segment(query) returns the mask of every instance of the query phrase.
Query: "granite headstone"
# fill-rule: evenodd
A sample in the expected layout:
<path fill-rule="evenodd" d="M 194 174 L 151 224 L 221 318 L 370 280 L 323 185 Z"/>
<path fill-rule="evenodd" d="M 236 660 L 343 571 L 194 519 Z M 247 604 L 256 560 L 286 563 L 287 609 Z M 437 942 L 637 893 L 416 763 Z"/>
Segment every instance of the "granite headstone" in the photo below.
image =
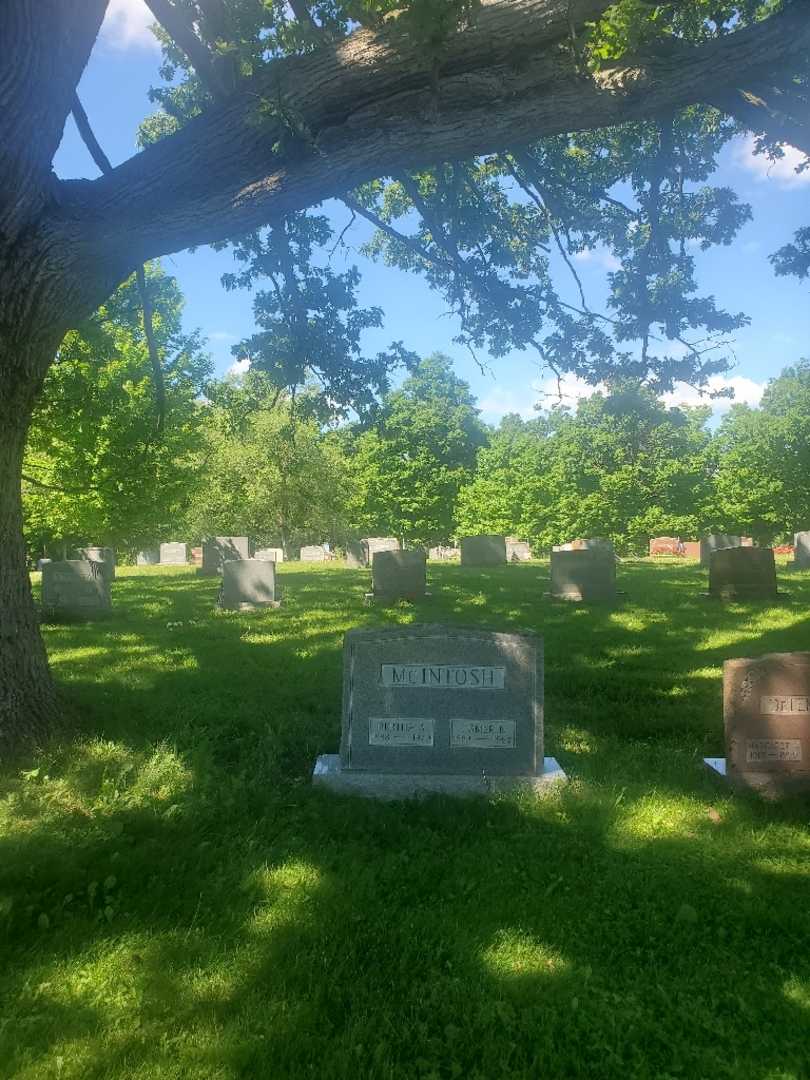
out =
<path fill-rule="evenodd" d="M 111 610 L 110 578 L 102 562 L 83 559 L 47 562 L 42 567 L 42 609 L 49 616 L 79 617 L 91 619 L 109 614 Z"/>
<path fill-rule="evenodd" d="M 550 565 L 551 586 L 550 592 L 551 598 L 578 601 L 615 601 L 617 597 L 616 582 L 616 561 L 611 547 L 597 547 L 592 549 L 552 550 Z"/>
<path fill-rule="evenodd" d="M 396 551 L 401 549 L 401 545 L 399 539 L 392 537 L 369 537 L 360 541 L 365 545 L 368 555 L 368 564 L 370 565 L 374 554 L 381 551 Z"/>
<path fill-rule="evenodd" d="M 793 565 L 794 569 L 810 569 L 810 531 L 800 531 L 795 534 L 794 539 L 794 558 Z"/>
<path fill-rule="evenodd" d="M 136 565 L 140 566 L 151 565 L 157 565 L 160 561 L 160 551 L 159 547 L 153 547 L 144 549 L 138 552 L 136 558 Z"/>
<path fill-rule="evenodd" d="M 159 560 L 162 565 L 186 565 L 188 558 L 188 551 L 187 544 L 182 542 L 165 542 L 160 544 L 159 551 Z"/>
<path fill-rule="evenodd" d="M 514 538 L 507 537 L 505 541 L 506 549 L 506 557 L 508 562 L 519 562 L 530 561 L 532 558 L 531 548 L 528 542 L 518 540 Z"/>
<path fill-rule="evenodd" d="M 219 607 L 232 610 L 251 610 L 262 608 L 280 606 L 280 589 L 276 581 L 276 561 L 249 559 L 239 560 L 226 560 L 223 564 L 223 578 L 218 601 Z"/>
<path fill-rule="evenodd" d="M 500 535 L 478 535 L 462 538 L 460 542 L 460 561 L 462 566 L 488 567 L 506 564 L 506 544 L 505 537 Z"/>
<path fill-rule="evenodd" d="M 776 600 L 778 595 L 774 554 L 771 548 L 741 547 L 728 547 L 712 552 L 709 565 L 709 593 L 713 598 L 736 600 Z"/>
<path fill-rule="evenodd" d="M 77 553 L 78 559 L 101 563 L 103 567 L 103 571 L 110 581 L 115 580 L 116 572 L 116 564 L 115 553 L 113 549 L 109 547 L 90 546 L 92 547 L 77 548 Z"/>
<path fill-rule="evenodd" d="M 369 561 L 368 550 L 364 541 L 349 541 L 346 546 L 346 563 L 347 567 L 355 569 L 364 568 L 369 565 Z"/>
<path fill-rule="evenodd" d="M 426 561 L 424 552 L 411 550 L 399 551 L 377 551 L 372 558 L 372 595 L 374 599 L 387 600 L 395 600 L 399 599 L 414 600 L 424 598 L 426 594 Z"/>
<path fill-rule="evenodd" d="M 284 555 L 283 548 L 277 547 L 269 547 L 259 549 L 254 552 L 253 558 L 262 561 L 270 561 L 279 563 L 284 561 Z"/>
<path fill-rule="evenodd" d="M 218 536 L 204 540 L 202 547 L 202 562 L 201 573 L 205 576 L 217 576 L 222 574 L 223 562 L 231 560 L 250 559 L 250 543 L 248 537 L 232 536 Z"/>
<path fill-rule="evenodd" d="M 709 566 L 710 558 L 715 551 L 738 547 L 742 546 L 742 537 L 736 535 L 726 534 L 711 534 L 700 540 L 700 561 L 703 566 Z"/>
<path fill-rule="evenodd" d="M 305 545 L 300 550 L 300 560 L 303 562 L 322 562 L 327 560 L 327 549 L 322 545 Z"/>

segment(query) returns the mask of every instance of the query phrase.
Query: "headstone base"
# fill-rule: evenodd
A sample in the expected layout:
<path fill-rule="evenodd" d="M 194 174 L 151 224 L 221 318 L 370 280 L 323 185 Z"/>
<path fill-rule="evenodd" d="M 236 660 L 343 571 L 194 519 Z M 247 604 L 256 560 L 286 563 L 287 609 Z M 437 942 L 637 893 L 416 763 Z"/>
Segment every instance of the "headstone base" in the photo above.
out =
<path fill-rule="evenodd" d="M 570 593 L 553 593 L 549 591 L 543 593 L 544 599 L 566 603 L 575 603 L 616 604 L 622 602 L 628 595 L 625 591 L 617 590 L 613 593 L 606 593 L 602 595 L 594 594 L 584 596 L 580 593 L 568 592 Z"/>
<path fill-rule="evenodd" d="M 471 775 L 447 774 L 408 774 L 382 773 L 343 769 L 339 754 L 324 754 L 317 758 L 312 776 L 313 784 L 327 788 L 335 792 L 385 800 L 402 800 L 433 794 L 458 796 L 499 794 L 520 791 L 532 791 L 539 794 L 547 792 L 555 783 L 568 780 L 566 774 L 555 758 L 545 757 L 542 771 L 533 775 L 506 775 L 482 777 Z"/>
<path fill-rule="evenodd" d="M 283 605 L 281 600 L 263 602 L 259 604 L 255 603 L 241 602 L 237 604 L 225 605 L 218 598 L 217 603 L 217 609 L 225 611 L 240 611 L 244 612 L 259 611 L 267 609 L 278 609 Z"/>
<path fill-rule="evenodd" d="M 737 779 L 729 777 L 725 757 L 708 757 L 703 759 L 704 765 L 711 774 L 719 778 L 730 787 L 738 791 L 753 791 L 768 799 L 777 799 L 793 795 L 810 793 L 810 775 L 798 776 L 781 775 L 773 772 L 744 772 Z"/>
<path fill-rule="evenodd" d="M 432 598 L 433 594 L 427 589 L 423 594 L 411 596 L 389 596 L 372 592 L 368 592 L 364 594 L 364 601 L 367 606 L 374 604 L 389 606 L 405 601 L 411 603 L 417 603 L 423 600 Z"/>

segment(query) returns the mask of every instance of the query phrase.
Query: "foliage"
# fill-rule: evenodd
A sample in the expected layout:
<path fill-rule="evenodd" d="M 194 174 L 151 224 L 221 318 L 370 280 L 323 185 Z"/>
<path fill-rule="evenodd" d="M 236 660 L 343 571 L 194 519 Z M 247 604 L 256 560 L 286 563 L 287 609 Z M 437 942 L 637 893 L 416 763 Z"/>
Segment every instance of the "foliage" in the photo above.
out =
<path fill-rule="evenodd" d="M 722 754 L 722 663 L 729 651 L 810 649 L 810 572 L 781 577 L 791 595 L 775 608 L 707 603 L 700 569 L 630 563 L 618 569 L 627 598 L 621 610 L 574 611 L 544 598 L 548 569 L 538 564 L 477 571 L 433 565 L 431 617 L 443 623 L 533 629 L 545 636 L 545 751 L 558 757 L 574 783 L 549 797 L 376 804 L 321 793 L 309 782 L 315 756 L 339 746 L 342 635 L 352 626 L 405 626 L 420 616 L 410 609 L 365 608 L 368 572 L 282 565 L 283 607 L 271 613 L 214 614 L 215 583 L 174 568 L 124 569 L 115 586 L 115 615 L 106 624 L 44 628 L 61 692 L 76 708 L 78 729 L 33 754 L 0 763 L 0 1060 L 9 1078 L 208 1080 L 236 1077 L 412 1078 L 587 1077 L 596 1080 L 646 1080 L 650 1077 L 797 1078 L 806 1073 L 810 967 L 806 804 L 778 805 L 719 792 L 699 766 L 704 754 Z"/>
<path fill-rule="evenodd" d="M 712 496 L 708 454 L 711 442 L 705 426 L 710 410 L 666 408 L 648 391 L 629 386 L 580 401 L 575 414 L 556 406 L 547 417 L 526 423 L 514 416 L 506 418 L 486 449 L 480 453 L 475 478 L 460 494 L 458 519 L 463 532 L 501 531 L 515 533 L 542 549 L 581 536 L 609 536 L 621 551 L 645 551 L 649 537 L 663 533 L 696 537 L 703 527 Z"/>
<path fill-rule="evenodd" d="M 717 436 L 715 487 L 719 513 L 724 521 L 751 532 L 758 541 L 769 543 L 776 539 L 791 540 L 794 531 L 810 527 L 810 362 L 802 361 L 770 382 L 759 409 L 737 404 L 725 420 Z"/>
<path fill-rule="evenodd" d="M 372 428 L 347 432 L 344 441 L 350 478 L 348 511 L 354 528 L 366 535 L 389 534 L 427 545 L 446 542 L 454 533 L 454 506 L 459 489 L 472 474 L 477 449 L 485 443 L 486 435 L 468 385 L 453 374 L 450 360 L 439 353 L 423 360 L 401 387 L 385 397 L 379 417 Z"/>
<path fill-rule="evenodd" d="M 29 435 L 24 466 L 24 506 L 28 549 L 39 553 L 45 545 L 74 542 L 109 543 L 128 550 L 170 537 L 183 512 L 192 484 L 200 436 L 201 413 L 198 398 L 211 367 L 197 333 L 184 335 L 179 324 L 183 300 L 174 279 L 150 266 L 147 280 L 155 310 L 154 327 L 161 358 L 166 394 L 166 419 L 158 432 L 152 371 L 142 328 L 140 301 L 134 277 L 125 283 L 96 314 L 79 329 L 69 332 L 49 373 Z"/>
<path fill-rule="evenodd" d="M 264 373 L 254 371 L 240 379 L 210 384 L 207 391 L 210 404 L 206 411 L 205 440 L 200 473 L 186 521 L 191 536 L 246 534 L 259 546 L 282 546 L 288 554 L 301 544 L 329 540 L 340 543 L 345 539 L 343 464 L 332 441 L 322 438 L 320 426 L 308 414 L 306 393 L 294 403 L 279 392 Z"/>

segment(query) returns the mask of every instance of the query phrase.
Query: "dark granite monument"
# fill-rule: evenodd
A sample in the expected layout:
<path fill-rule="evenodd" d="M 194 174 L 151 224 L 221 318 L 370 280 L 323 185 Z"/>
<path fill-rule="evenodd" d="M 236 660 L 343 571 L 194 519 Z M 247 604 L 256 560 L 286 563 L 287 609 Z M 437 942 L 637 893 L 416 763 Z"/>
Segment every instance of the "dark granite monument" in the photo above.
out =
<path fill-rule="evenodd" d="M 776 600 L 778 596 L 774 554 L 771 548 L 739 547 L 729 547 L 712 552 L 709 565 L 709 594 L 714 598 L 726 600 Z"/>
<path fill-rule="evenodd" d="M 200 573 L 205 576 L 217 576 L 222 574 L 222 567 L 224 562 L 230 560 L 250 559 L 250 543 L 248 537 L 230 536 L 210 537 L 202 543 L 202 565 Z"/>
<path fill-rule="evenodd" d="M 344 640 L 343 719 L 340 755 L 323 755 L 316 764 L 313 780 L 340 791 L 387 798 L 403 798 L 424 792 L 437 791 L 454 794 L 480 793 L 518 786 L 539 789 L 553 779 L 565 778 L 555 760 L 543 758 L 543 672 L 542 639 L 531 633 L 504 633 L 459 626 L 421 625 L 348 631 Z"/>
<path fill-rule="evenodd" d="M 503 565 L 507 561 L 505 536 L 496 535 L 479 535 L 475 536 L 462 538 L 460 542 L 460 561 L 462 566 L 468 566 L 485 567 Z"/>
<path fill-rule="evenodd" d="M 375 552 L 372 561 L 372 592 L 369 597 L 376 600 L 391 601 L 403 599 L 413 601 L 426 597 L 426 558 L 423 550 L 388 550 Z"/>
<path fill-rule="evenodd" d="M 107 616 L 111 610 L 110 578 L 102 561 L 74 560 L 46 562 L 42 569 L 42 608 L 47 617 L 97 618 Z"/>
<path fill-rule="evenodd" d="M 611 602 L 617 600 L 616 577 L 616 560 L 611 546 L 586 549 L 552 550 L 550 565 L 550 596 L 554 599 L 577 601 Z"/>
<path fill-rule="evenodd" d="M 276 581 L 276 561 L 267 560 L 245 559 L 223 562 L 223 579 L 218 599 L 218 605 L 222 608 L 232 610 L 252 610 L 263 608 L 280 606 L 280 589 Z"/>

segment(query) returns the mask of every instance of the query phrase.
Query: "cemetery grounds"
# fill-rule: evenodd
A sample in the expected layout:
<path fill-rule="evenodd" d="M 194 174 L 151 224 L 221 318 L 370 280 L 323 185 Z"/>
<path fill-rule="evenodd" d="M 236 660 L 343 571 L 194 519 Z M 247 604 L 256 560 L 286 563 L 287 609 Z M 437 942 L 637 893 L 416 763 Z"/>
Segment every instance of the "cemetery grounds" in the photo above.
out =
<path fill-rule="evenodd" d="M 477 570 L 430 564 L 431 599 L 419 606 L 365 607 L 369 573 L 330 565 L 282 565 L 282 609 L 238 614 L 213 611 L 218 582 L 177 567 L 120 568 L 113 590 L 114 615 L 105 622 L 44 627 L 54 672 L 74 712 L 71 731 L 42 752 L 0 765 L 0 1078 L 425 1078 L 727 1078 L 794 1080 L 810 1076 L 810 832 L 806 801 L 773 804 L 729 794 L 700 767 L 703 755 L 722 755 L 722 660 L 810 647 L 810 573 L 780 573 L 780 587 L 791 594 L 777 605 L 723 604 L 705 599 L 706 575 L 697 565 L 637 559 L 618 568 L 625 601 L 617 608 L 550 602 L 547 562 Z M 337 751 L 340 727 L 342 634 L 349 628 L 415 621 L 533 629 L 545 635 L 546 754 L 557 755 L 572 781 L 542 800 L 529 796 L 382 804 L 315 791 L 309 780 L 316 754 Z"/>

